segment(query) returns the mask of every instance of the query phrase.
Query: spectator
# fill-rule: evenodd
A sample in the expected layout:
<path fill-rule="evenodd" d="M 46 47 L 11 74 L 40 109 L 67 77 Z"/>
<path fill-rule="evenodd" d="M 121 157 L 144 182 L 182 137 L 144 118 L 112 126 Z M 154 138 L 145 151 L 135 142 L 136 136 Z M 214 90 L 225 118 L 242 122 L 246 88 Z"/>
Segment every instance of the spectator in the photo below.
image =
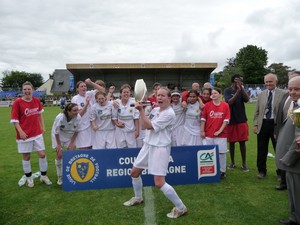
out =
<path fill-rule="evenodd" d="M 242 165 L 241 167 L 244 172 L 248 172 L 249 170 L 246 164 L 246 141 L 248 141 L 248 137 L 249 135 L 247 119 L 245 108 L 245 102 L 249 102 L 249 97 L 245 90 L 243 86 L 243 79 L 241 75 L 236 74 L 231 77 L 231 86 L 225 89 L 224 93 L 225 101 L 229 104 L 230 110 L 230 121 L 227 129 L 229 134 L 227 141 L 229 142 L 229 146 L 231 162 L 228 169 L 232 169 L 236 168 L 235 161 L 235 143 L 237 142 L 239 143 L 242 160 Z"/>
<path fill-rule="evenodd" d="M 262 179 L 267 175 L 267 167 L 266 163 L 267 159 L 268 151 L 269 140 L 271 139 L 274 151 L 276 147 L 276 141 L 274 135 L 274 117 L 275 119 L 278 112 L 279 103 L 282 99 L 285 92 L 277 87 L 278 80 L 275 74 L 270 73 L 264 76 L 264 81 L 266 89 L 259 94 L 254 115 L 254 124 L 253 131 L 257 136 L 257 165 L 258 173 L 257 178 Z M 280 176 L 280 172 L 281 171 L 277 170 L 277 175 Z"/>

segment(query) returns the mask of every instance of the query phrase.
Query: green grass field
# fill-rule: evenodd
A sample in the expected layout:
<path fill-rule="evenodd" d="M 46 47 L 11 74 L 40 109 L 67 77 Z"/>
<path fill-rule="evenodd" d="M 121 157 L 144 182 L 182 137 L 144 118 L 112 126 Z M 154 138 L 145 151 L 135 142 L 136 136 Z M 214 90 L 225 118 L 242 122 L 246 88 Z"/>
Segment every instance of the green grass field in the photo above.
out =
<path fill-rule="evenodd" d="M 55 117 L 61 110 L 57 107 L 45 107 L 44 116 L 47 132 L 44 136 L 49 166 L 48 175 L 54 185 L 47 186 L 35 180 L 35 188 L 18 187 L 18 181 L 23 174 L 21 161 L 22 157 L 17 152 L 14 127 L 9 122 L 11 108 L 0 108 L 0 183 L 1 187 L 0 200 L 0 224 L 8 224 L 15 225 L 20 224 L 41 225 L 45 224 L 62 225 L 85 224 L 98 225 L 140 225 L 144 224 L 151 225 L 175 224 L 194 225 L 272 225 L 279 224 L 278 219 L 288 218 L 287 191 L 277 191 L 273 188 L 277 185 L 274 158 L 268 158 L 268 176 L 262 180 L 256 179 L 256 138 L 252 131 L 252 121 L 255 104 L 247 104 L 247 114 L 249 121 L 250 139 L 247 143 L 247 161 L 250 171 L 245 174 L 240 168 L 241 159 L 238 146 L 236 146 L 236 163 L 238 168 L 231 170 L 227 170 L 227 178 L 220 183 L 174 186 L 179 195 L 189 209 L 188 215 L 175 220 L 168 219 L 166 215 L 173 207 L 160 191 L 153 188 L 146 188 L 144 197 L 146 204 L 133 207 L 124 207 L 122 203 L 134 195 L 131 188 L 68 192 L 63 192 L 56 182 L 56 172 L 54 162 L 55 154 L 51 147 L 50 130 Z M 31 160 L 33 173 L 38 171 L 38 158 L 34 153 Z M 154 201 L 154 209 L 150 210 L 153 215 L 149 218 L 149 212 L 144 212 L 147 202 Z M 229 153 L 226 161 L 229 163 Z M 274 153 L 272 147 L 270 152 Z"/>

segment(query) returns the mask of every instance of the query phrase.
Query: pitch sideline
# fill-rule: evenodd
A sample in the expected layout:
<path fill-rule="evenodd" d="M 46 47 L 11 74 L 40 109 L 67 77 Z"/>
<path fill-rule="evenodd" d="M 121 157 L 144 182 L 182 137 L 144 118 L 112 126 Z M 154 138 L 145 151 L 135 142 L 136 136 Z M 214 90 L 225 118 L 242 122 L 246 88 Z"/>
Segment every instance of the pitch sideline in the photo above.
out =
<path fill-rule="evenodd" d="M 144 187 L 145 205 L 144 209 L 145 221 L 144 225 L 156 225 L 155 209 L 154 204 L 154 196 L 152 191 L 152 187 L 150 186 L 148 187 Z"/>

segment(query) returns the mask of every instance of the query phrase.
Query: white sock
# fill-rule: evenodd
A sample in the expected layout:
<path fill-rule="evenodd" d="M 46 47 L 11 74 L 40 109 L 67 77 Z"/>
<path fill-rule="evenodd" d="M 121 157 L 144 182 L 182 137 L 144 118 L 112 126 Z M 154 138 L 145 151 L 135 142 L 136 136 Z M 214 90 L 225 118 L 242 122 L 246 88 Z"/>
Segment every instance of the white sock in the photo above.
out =
<path fill-rule="evenodd" d="M 132 183 L 134 191 L 135 197 L 138 198 L 142 198 L 142 189 L 143 185 L 142 180 L 140 175 L 138 178 L 133 178 L 132 176 Z"/>
<path fill-rule="evenodd" d="M 57 174 L 58 177 L 62 177 L 62 160 L 59 160 L 55 159 L 55 163 Z"/>
<path fill-rule="evenodd" d="M 219 156 L 220 167 L 220 171 L 225 173 L 226 171 L 226 153 L 220 153 Z"/>
<path fill-rule="evenodd" d="M 183 210 L 185 206 L 184 205 L 182 201 L 177 194 L 173 187 L 168 184 L 169 183 L 165 183 L 160 189 L 169 200 L 174 204 L 177 209 L 182 210 Z"/>
<path fill-rule="evenodd" d="M 31 168 L 31 164 L 29 159 L 28 161 L 22 160 L 22 164 L 24 173 L 27 174 L 32 172 Z"/>
<path fill-rule="evenodd" d="M 47 170 L 48 165 L 46 156 L 43 158 L 39 158 L 39 163 L 40 171 L 42 172 L 46 172 Z"/>

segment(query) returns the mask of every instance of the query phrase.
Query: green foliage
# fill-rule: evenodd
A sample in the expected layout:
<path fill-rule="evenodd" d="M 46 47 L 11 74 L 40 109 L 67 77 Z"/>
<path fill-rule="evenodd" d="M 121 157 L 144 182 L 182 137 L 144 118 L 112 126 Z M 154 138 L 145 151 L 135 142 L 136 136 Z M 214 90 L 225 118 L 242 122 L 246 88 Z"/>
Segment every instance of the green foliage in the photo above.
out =
<path fill-rule="evenodd" d="M 224 70 L 221 77 L 220 78 L 216 84 L 216 86 L 222 89 L 226 89 L 225 88 L 230 86 L 231 84 L 231 77 L 235 74 L 242 74 L 242 72 L 240 68 L 238 67 L 226 67 L 228 68 Z"/>
<path fill-rule="evenodd" d="M 283 63 L 272 63 L 268 68 L 267 67 L 268 71 L 277 75 L 279 84 L 287 84 L 288 82 L 288 75 L 290 67 L 288 66 L 283 65 Z"/>
<path fill-rule="evenodd" d="M 240 49 L 238 53 L 236 55 L 236 66 L 240 68 L 244 77 L 244 83 L 251 84 L 256 84 L 263 83 L 263 78 L 267 71 L 266 70 L 267 61 L 268 61 L 267 51 L 263 49 L 256 46 L 251 45 L 247 45 L 246 47 Z"/>
<path fill-rule="evenodd" d="M 56 174 L 54 161 L 55 153 L 51 147 L 51 127 L 55 117 L 60 111 L 59 107 L 45 107 L 44 118 L 47 131 L 44 135 L 49 166 L 48 175 L 53 183 L 50 187 L 35 181 L 35 187 L 31 189 L 24 186 L 20 188 L 17 183 L 23 173 L 22 168 L 21 157 L 17 152 L 14 127 L 9 124 L 10 108 L 0 108 L 0 134 L 1 138 L 0 145 L 0 196 L 0 224 L 12 225 L 25 224 L 36 225 L 53 224 L 57 225 L 70 224 L 74 225 L 81 224 L 106 225 L 132 225 L 153 224 L 145 221 L 144 205 L 132 207 L 125 207 L 121 204 L 133 196 L 132 188 L 121 188 L 100 190 L 65 192 L 56 184 Z M 169 219 L 165 216 L 173 206 L 160 191 L 152 187 L 154 204 L 155 224 L 164 225 L 170 224 L 175 225 L 211 225 L 254 225 L 258 224 L 269 225 L 278 224 L 279 219 L 288 218 L 288 199 L 286 191 L 280 192 L 274 190 L 275 185 L 277 185 L 274 158 L 268 158 L 267 164 L 268 170 L 268 176 L 262 180 L 256 178 L 257 173 L 256 166 L 256 137 L 251 130 L 253 125 L 252 121 L 255 104 L 246 104 L 247 114 L 249 121 L 249 141 L 247 141 L 247 161 L 250 171 L 246 173 L 238 168 L 227 171 L 227 177 L 219 183 L 207 184 L 179 185 L 174 187 L 177 192 L 189 209 L 189 213 L 184 217 L 174 220 Z M 38 171 L 38 157 L 33 153 L 31 159 L 33 172 Z M 236 166 L 241 166 L 241 161 L 238 142 L 236 148 Z M 144 192 L 145 204 L 150 200 Z M 229 152 L 226 160 L 229 164 Z M 270 152 L 274 153 L 270 147 Z"/>
<path fill-rule="evenodd" d="M 42 75 L 37 73 L 29 73 L 22 71 L 7 71 L 3 72 L 3 77 L 1 81 L 2 87 L 5 88 L 21 89 L 23 83 L 27 81 L 31 82 L 34 87 L 38 87 L 42 85 L 44 82 Z"/>

